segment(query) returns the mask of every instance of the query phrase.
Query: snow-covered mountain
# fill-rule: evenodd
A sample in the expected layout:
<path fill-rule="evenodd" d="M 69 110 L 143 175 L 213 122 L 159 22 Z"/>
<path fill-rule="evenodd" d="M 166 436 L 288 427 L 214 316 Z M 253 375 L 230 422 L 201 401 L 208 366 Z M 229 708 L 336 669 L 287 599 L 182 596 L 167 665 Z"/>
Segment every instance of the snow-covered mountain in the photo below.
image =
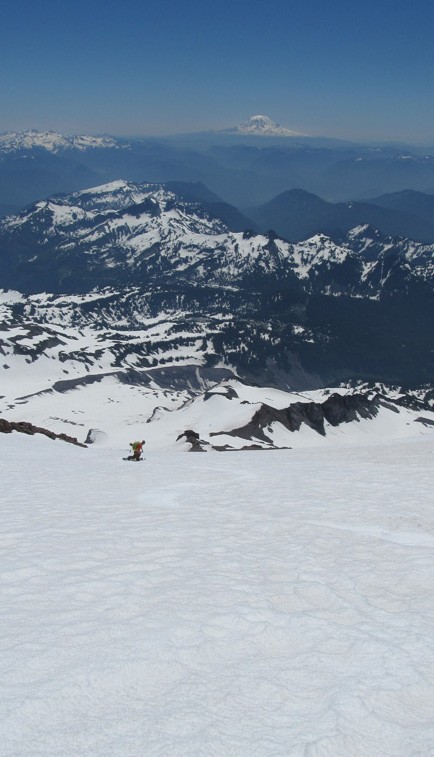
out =
<path fill-rule="evenodd" d="M 40 202 L 0 223 L 0 279 L 5 289 L 0 298 L 0 352 L 2 356 L 2 411 L 8 420 L 27 420 L 63 433 L 76 424 L 85 431 L 94 426 L 117 438 L 119 427 L 125 437 L 132 426 L 163 416 L 167 409 L 178 410 L 212 387 L 232 379 L 290 392 L 307 392 L 358 380 L 430 388 L 433 368 L 433 247 L 385 237 L 369 227 L 357 227 L 340 241 L 321 235 L 293 245 L 271 233 L 235 232 L 198 202 L 188 202 L 164 185 L 119 181 Z M 266 435 L 262 425 L 251 444 L 291 446 L 292 428 Z M 214 440 L 205 435 L 205 443 L 223 447 L 228 441 Z M 213 434 L 223 435 L 224 429 L 210 425 Z M 229 401 L 225 406 L 233 413 L 238 403 Z M 243 414 L 247 400 L 241 392 L 240 406 Z M 239 433 L 240 444 L 246 445 L 245 432 Z M 282 422 L 272 412 L 271 425 Z M 286 397 L 287 407 L 297 400 Z M 318 399 L 306 395 L 316 406 Z M 395 410 L 386 409 L 391 419 Z"/>
<path fill-rule="evenodd" d="M 307 136 L 302 134 L 281 126 L 265 115 L 255 115 L 235 127 L 225 129 L 220 132 L 222 134 L 235 134 L 252 136 L 281 137 L 286 137 Z"/>
<path fill-rule="evenodd" d="M 321 235 L 294 246 L 272 234 L 233 233 L 219 217 L 161 184 L 115 183 L 38 203 L 0 225 L 0 285 L 21 285 L 22 291 L 0 289 L 0 441 L 2 472 L 1 532 L 4 545 L 0 623 L 2 629 L 0 738 L 5 755 L 50 755 L 106 757 L 111 754 L 165 754 L 302 754 L 314 757 L 412 757 L 433 754 L 433 546 L 432 465 L 434 450 L 434 328 L 432 248 L 358 227 L 340 241 Z M 146 439 L 145 462 L 138 465 L 123 461 L 133 439 Z M 349 380 L 371 377 L 428 384 L 412 389 Z M 83 448 L 58 441 L 76 437 Z M 194 450 L 207 455 L 167 454 Z"/>
<path fill-rule="evenodd" d="M 32 129 L 15 132 L 9 132 L 0 134 L 0 154 L 6 154 L 15 152 L 32 150 L 35 148 L 41 148 L 55 154 L 67 150 L 76 150 L 83 151 L 91 149 L 118 149 L 122 146 L 120 142 L 111 136 L 66 135 L 52 131 L 46 131 L 42 132 Z"/>
<path fill-rule="evenodd" d="M 291 244 L 273 234 L 262 235 L 249 232 L 231 232 L 222 220 L 203 209 L 200 203 L 186 202 L 163 185 L 118 181 L 105 185 L 39 202 L 17 215 L 0 221 L 0 273 L 3 285 L 25 291 L 77 292 L 89 291 L 96 286 L 125 286 L 158 287 L 171 285 L 216 286 L 299 291 L 378 298 L 384 294 L 408 292 L 409 288 L 427 287 L 431 292 L 434 282 L 434 245 L 426 245 L 405 239 L 386 237 L 368 226 L 357 227 L 338 243 L 321 233 L 304 242 Z"/>

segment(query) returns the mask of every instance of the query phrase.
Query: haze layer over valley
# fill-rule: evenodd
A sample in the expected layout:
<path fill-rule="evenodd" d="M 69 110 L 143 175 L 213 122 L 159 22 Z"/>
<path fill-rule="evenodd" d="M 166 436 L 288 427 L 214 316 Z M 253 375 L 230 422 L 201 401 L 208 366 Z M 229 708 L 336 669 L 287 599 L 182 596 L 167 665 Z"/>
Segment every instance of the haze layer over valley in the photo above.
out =
<path fill-rule="evenodd" d="M 199 182 L 224 201 L 242 209 L 270 202 L 274 197 L 291 189 L 312 193 L 329 202 L 370 200 L 386 193 L 410 190 L 431 193 L 434 189 L 434 161 L 432 148 L 423 149 L 407 145 L 365 144 L 305 136 L 285 127 L 281 127 L 266 116 L 256 116 L 235 127 L 220 131 L 176 135 L 163 138 L 74 135 L 30 130 L 0 134 L 0 215 L 18 211 L 31 202 L 46 198 L 56 192 L 68 192 L 120 179 L 142 182 Z"/>

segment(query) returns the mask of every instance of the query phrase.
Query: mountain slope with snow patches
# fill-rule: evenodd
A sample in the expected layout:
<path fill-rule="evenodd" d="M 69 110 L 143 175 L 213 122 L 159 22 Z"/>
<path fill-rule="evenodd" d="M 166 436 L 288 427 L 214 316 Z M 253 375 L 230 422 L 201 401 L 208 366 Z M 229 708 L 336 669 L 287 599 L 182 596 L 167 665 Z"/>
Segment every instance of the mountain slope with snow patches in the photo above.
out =
<path fill-rule="evenodd" d="M 10 422 L 26 420 L 57 433 L 68 432 L 84 442 L 91 432 L 98 442 L 113 447 L 126 447 L 133 437 L 146 438 L 149 449 L 191 449 L 191 431 L 198 441 L 197 448 L 207 450 L 270 449 L 286 447 L 316 446 L 420 435 L 432 431 L 434 415 L 429 401 L 384 389 L 351 390 L 347 389 L 289 392 L 270 387 L 255 387 L 238 380 L 235 369 L 223 361 L 210 366 L 204 346 L 209 334 L 179 332 L 175 319 L 162 318 L 150 320 L 142 329 L 103 332 L 89 327 L 74 328 L 50 324 L 43 327 L 10 326 L 7 338 L 0 338 L 3 374 L 0 414 Z"/>
<path fill-rule="evenodd" d="M 119 411 L 108 425 L 115 430 L 122 422 L 123 402 L 129 419 L 135 416 L 126 399 L 129 395 L 143 405 L 142 419 L 148 420 L 170 391 L 174 393 L 169 405 L 174 408 L 230 376 L 249 383 L 293 391 L 312 390 L 361 380 L 410 387 L 430 384 L 434 367 L 433 248 L 404 240 L 385 237 L 369 227 L 357 227 L 339 242 L 322 234 L 293 245 L 271 233 L 234 232 L 197 202 L 187 202 L 165 186 L 118 181 L 38 203 L 0 224 L 0 274 L 4 285 L 17 288 L 0 293 L 0 344 L 3 412 L 13 411 L 13 420 L 26 420 L 65 431 L 61 424 L 73 424 L 80 405 L 98 410 L 79 420 L 85 425 L 104 425 L 103 398 L 107 395 Z M 31 415 L 17 417 L 26 407 Z M 74 415 L 68 401 L 74 399 Z"/>
<path fill-rule="evenodd" d="M 70 136 L 51 131 L 40 132 L 33 129 L 16 132 L 9 132 L 0 134 L 0 153 L 8 154 L 37 148 L 41 148 L 49 152 L 56 153 L 71 149 L 76 150 L 83 151 L 91 149 L 115 149 L 120 147 L 119 143 L 115 138 L 108 136 L 84 136 L 74 135 Z"/>
<path fill-rule="evenodd" d="M 414 400 L 411 408 L 401 405 L 402 394 L 392 399 L 392 393 L 382 394 L 377 392 L 340 389 L 292 393 L 275 390 L 269 387 L 252 387 L 231 379 L 214 386 L 172 411 L 160 410 L 148 423 L 145 433 L 151 448 L 168 445 L 169 439 L 176 439 L 178 448 L 189 449 L 232 451 L 244 449 L 257 450 L 268 450 L 280 448 L 325 447 L 357 443 L 366 443 L 388 439 L 432 435 L 434 428 L 434 408 L 428 404 Z"/>
<path fill-rule="evenodd" d="M 321 233 L 303 243 L 291 244 L 271 234 L 259 235 L 252 232 L 231 232 L 223 221 L 211 215 L 198 203 L 186 202 L 162 185 L 117 181 L 106 185 L 37 203 L 24 212 L 0 222 L 0 274 L 3 286 L 34 292 L 41 291 L 65 292 L 88 291 L 95 286 L 138 285 L 144 286 L 167 285 L 175 280 L 197 284 L 252 286 L 278 289 L 282 287 L 331 294 L 347 294 L 365 297 L 379 297 L 383 292 L 398 293 L 416 287 L 427 287 L 432 292 L 434 280 L 434 246 L 384 236 L 366 226 L 352 230 L 339 244 Z"/>

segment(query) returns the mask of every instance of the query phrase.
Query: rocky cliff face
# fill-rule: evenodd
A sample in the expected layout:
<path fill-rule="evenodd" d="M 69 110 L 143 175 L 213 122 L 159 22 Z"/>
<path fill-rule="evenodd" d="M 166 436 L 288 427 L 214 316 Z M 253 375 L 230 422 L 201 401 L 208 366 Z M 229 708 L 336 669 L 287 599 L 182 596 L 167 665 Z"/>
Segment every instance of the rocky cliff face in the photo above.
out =
<path fill-rule="evenodd" d="M 322 403 L 314 402 L 296 402 L 283 409 L 277 409 L 264 404 L 253 416 L 249 424 L 242 428 L 231 430 L 228 434 L 248 439 L 260 439 L 264 441 L 271 442 L 266 429 L 271 427 L 273 423 L 278 423 L 291 432 L 297 432 L 303 424 L 325 437 L 325 423 L 335 427 L 343 423 L 350 423 L 363 418 L 373 418 L 377 415 L 381 400 L 376 396 L 373 400 L 362 394 L 356 394 L 345 396 L 334 393 Z"/>
<path fill-rule="evenodd" d="M 303 439 L 306 446 L 328 445 L 334 441 L 380 438 L 392 430 L 396 435 L 421 433 L 421 426 L 429 431 L 434 423 L 433 406 L 425 400 L 389 390 L 384 387 L 316 392 L 306 392 L 297 394 L 274 392 L 269 389 L 254 389 L 234 380 L 230 380 L 213 387 L 200 396 L 190 400 L 171 414 L 164 413 L 150 420 L 149 431 L 150 436 L 160 428 L 171 428 L 184 421 L 195 420 L 195 425 L 177 436 L 177 443 L 186 446 L 192 451 L 207 451 L 213 449 L 218 451 L 282 449 L 303 446 Z M 414 407 L 404 409 L 404 403 L 413 403 Z"/>

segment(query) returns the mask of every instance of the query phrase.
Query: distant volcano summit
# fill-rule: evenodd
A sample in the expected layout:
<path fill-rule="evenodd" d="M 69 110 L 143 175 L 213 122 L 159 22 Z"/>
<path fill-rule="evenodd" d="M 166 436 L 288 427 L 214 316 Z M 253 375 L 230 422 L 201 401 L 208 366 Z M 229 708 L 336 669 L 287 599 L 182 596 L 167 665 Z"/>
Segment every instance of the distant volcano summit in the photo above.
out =
<path fill-rule="evenodd" d="M 283 137 L 306 136 L 297 132 L 293 131 L 281 126 L 265 115 L 255 115 L 237 126 L 223 130 L 219 133 L 230 134 L 235 134 L 255 136 L 276 136 Z"/>

